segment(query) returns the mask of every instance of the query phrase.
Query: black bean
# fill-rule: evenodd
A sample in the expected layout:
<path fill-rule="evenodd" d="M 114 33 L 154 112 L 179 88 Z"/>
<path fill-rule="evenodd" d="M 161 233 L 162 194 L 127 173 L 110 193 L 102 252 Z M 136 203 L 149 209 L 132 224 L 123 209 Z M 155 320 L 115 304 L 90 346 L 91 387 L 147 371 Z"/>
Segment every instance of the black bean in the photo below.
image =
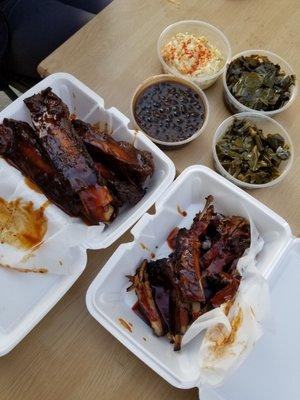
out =
<path fill-rule="evenodd" d="M 166 141 L 174 141 L 183 140 L 194 134 L 200 127 L 203 123 L 204 118 L 203 105 L 199 96 L 190 88 L 182 84 L 167 81 L 162 83 L 152 85 L 145 90 L 140 96 L 137 101 L 135 112 L 136 119 L 140 126 L 150 135 L 154 136 Z"/>

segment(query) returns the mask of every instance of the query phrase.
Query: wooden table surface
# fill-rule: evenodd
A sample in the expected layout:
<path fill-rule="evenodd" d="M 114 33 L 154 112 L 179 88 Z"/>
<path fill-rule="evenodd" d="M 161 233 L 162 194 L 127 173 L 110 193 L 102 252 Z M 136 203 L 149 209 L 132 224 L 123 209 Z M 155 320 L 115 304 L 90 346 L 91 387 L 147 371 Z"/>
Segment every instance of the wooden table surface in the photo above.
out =
<path fill-rule="evenodd" d="M 223 30 L 231 43 L 233 54 L 245 49 L 258 48 L 270 50 L 280 55 L 292 65 L 297 75 L 300 76 L 300 58 L 297 53 L 300 47 L 300 4 L 297 0 L 175 0 L 115 0 L 108 7 L 41 63 L 38 70 L 42 76 L 60 71 L 69 72 L 81 80 L 104 98 L 107 106 L 115 106 L 125 114 L 130 115 L 130 100 L 136 86 L 147 77 L 161 72 L 156 52 L 156 42 L 161 31 L 169 24 L 182 19 L 199 19 L 212 23 Z M 68 293 L 14 351 L 0 359 L 0 400 L 61 400 L 128 399 L 132 400 L 197 399 L 197 391 L 193 389 L 188 391 L 178 390 L 169 385 L 120 344 L 89 315 L 85 306 L 85 293 L 92 280 L 118 245 L 131 237 L 128 233 L 107 250 L 90 252 L 87 269 Z M 298 131 L 300 125 L 299 96 L 292 107 L 276 118 L 289 132 L 295 147 L 295 162 L 287 179 L 273 189 L 256 190 L 251 193 L 285 218 L 290 224 L 295 235 L 300 235 L 300 215 L 298 208 L 300 201 L 299 177 L 300 173 L 300 135 Z M 216 128 L 229 114 L 223 103 L 220 79 L 207 93 L 211 109 L 211 116 L 205 135 L 183 148 L 167 152 L 180 172 L 189 165 L 199 163 L 211 166 L 211 139 Z"/>

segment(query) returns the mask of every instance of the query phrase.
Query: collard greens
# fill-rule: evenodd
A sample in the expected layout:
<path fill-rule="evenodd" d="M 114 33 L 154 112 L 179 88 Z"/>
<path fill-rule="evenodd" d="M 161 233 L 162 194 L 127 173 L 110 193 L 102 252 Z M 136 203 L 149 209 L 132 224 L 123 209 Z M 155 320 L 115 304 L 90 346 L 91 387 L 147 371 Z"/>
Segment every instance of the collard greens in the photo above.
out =
<path fill-rule="evenodd" d="M 240 102 L 251 109 L 267 111 L 276 110 L 280 108 L 290 99 L 293 85 L 295 84 L 295 75 L 287 75 L 281 70 L 280 66 L 272 63 L 266 56 L 252 55 L 247 57 L 240 57 L 232 61 L 229 66 L 227 71 L 226 78 L 227 86 L 234 97 Z"/>
<path fill-rule="evenodd" d="M 222 137 L 216 144 L 216 149 L 218 157 L 222 165 L 226 170 L 230 174 L 241 181 L 253 184 L 263 184 L 271 181 L 280 175 L 279 167 L 282 161 L 287 160 L 290 156 L 289 148 L 284 139 L 279 133 L 264 135 L 263 131 L 251 122 L 244 119 L 242 120 L 235 119 L 233 123 Z"/>

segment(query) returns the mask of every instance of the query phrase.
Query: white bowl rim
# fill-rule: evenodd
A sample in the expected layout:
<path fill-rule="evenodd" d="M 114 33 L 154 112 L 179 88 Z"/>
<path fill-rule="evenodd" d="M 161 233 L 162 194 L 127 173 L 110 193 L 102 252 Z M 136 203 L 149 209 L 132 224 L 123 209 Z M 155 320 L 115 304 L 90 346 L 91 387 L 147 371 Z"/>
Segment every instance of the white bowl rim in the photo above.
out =
<path fill-rule="evenodd" d="M 151 140 L 155 143 L 164 146 L 171 147 L 180 146 L 188 143 L 194 140 L 201 135 L 207 126 L 209 120 L 210 112 L 208 99 L 206 95 L 202 89 L 190 80 L 185 79 L 180 76 L 176 76 L 173 74 L 157 74 L 149 77 L 140 84 L 136 89 L 133 95 L 131 103 L 131 111 L 132 117 L 134 122 L 143 133 Z M 142 86 L 144 86 L 144 89 L 154 83 L 153 80 L 161 78 L 165 78 L 166 82 L 169 79 L 177 79 L 183 84 L 193 87 L 195 91 L 199 93 L 203 102 L 205 108 L 205 112 L 204 119 L 202 126 L 191 136 L 185 140 L 174 142 L 170 142 L 162 141 L 153 137 L 146 132 L 140 127 L 135 118 L 134 113 L 134 100 L 137 94 L 138 89 Z"/>
<path fill-rule="evenodd" d="M 157 51 L 159 59 L 164 68 L 166 68 L 169 72 L 169 73 L 180 77 L 184 77 L 185 79 L 199 82 L 199 83 L 218 78 L 224 71 L 228 63 L 231 58 L 232 52 L 229 40 L 221 30 L 215 26 L 207 22 L 200 20 L 181 20 L 167 26 L 161 33 L 158 39 L 157 44 Z M 186 23 L 196 23 L 200 25 L 204 25 L 218 33 L 222 39 L 225 43 L 227 48 L 227 56 L 223 67 L 216 73 L 212 75 L 207 75 L 199 77 L 195 76 L 196 77 L 180 73 L 177 69 L 170 67 L 164 60 L 161 54 L 161 41 L 164 35 L 172 28 L 180 25 Z"/>
<path fill-rule="evenodd" d="M 260 113 L 251 111 L 252 112 L 243 112 L 234 114 L 223 120 L 216 130 L 213 137 L 212 146 L 212 150 L 214 162 L 217 164 L 217 168 L 223 176 L 238 186 L 249 189 L 257 189 L 262 188 L 271 187 L 275 185 L 285 178 L 288 173 L 289 172 L 294 161 L 294 147 L 290 137 L 285 128 L 277 121 L 270 117 Z M 242 181 L 234 177 L 230 174 L 226 170 L 222 165 L 218 157 L 216 150 L 216 144 L 217 142 L 225 132 L 224 130 L 220 135 L 220 133 L 224 127 L 229 121 L 233 121 L 235 119 L 241 119 L 245 117 L 251 119 L 251 117 L 255 117 L 258 119 L 269 121 L 271 123 L 282 130 L 286 136 L 285 140 L 288 142 L 291 155 L 283 172 L 275 179 L 263 184 L 253 184 Z"/>
<path fill-rule="evenodd" d="M 281 107 L 275 110 L 266 111 L 262 110 L 256 110 L 248 107 L 243 104 L 234 97 L 230 91 L 227 85 L 226 78 L 227 70 L 231 62 L 236 59 L 242 56 L 254 54 L 268 55 L 273 56 L 276 58 L 291 71 L 293 75 L 297 76 L 296 75 L 293 69 L 289 63 L 276 53 L 267 50 L 261 49 L 248 49 L 250 50 L 245 50 L 233 56 L 230 60 L 225 66 L 222 77 L 223 83 L 223 87 L 231 101 L 244 110 L 243 112 L 254 112 L 262 114 L 260 115 L 270 116 L 276 114 L 285 110 L 292 105 L 298 93 L 298 89 L 297 78 L 295 84 L 292 89 L 292 94 L 288 102 Z"/>

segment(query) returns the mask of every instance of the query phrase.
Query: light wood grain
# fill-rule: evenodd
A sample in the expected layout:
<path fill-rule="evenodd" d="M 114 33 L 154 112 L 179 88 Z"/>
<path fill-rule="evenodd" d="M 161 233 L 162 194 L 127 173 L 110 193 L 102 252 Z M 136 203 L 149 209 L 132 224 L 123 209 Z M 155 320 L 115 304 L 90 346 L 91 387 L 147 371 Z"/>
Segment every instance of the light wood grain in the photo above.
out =
<path fill-rule="evenodd" d="M 138 84 L 147 77 L 162 72 L 156 53 L 156 44 L 159 34 L 168 24 L 183 19 L 199 19 L 207 21 L 221 28 L 231 42 L 233 53 L 252 48 L 267 49 L 279 54 L 291 64 L 300 78 L 300 61 L 298 51 L 300 44 L 300 4 L 298 0 L 178 0 L 179 6 L 168 0 L 115 0 L 107 8 L 40 64 L 39 71 L 43 77 L 53 72 L 64 71 L 73 74 L 105 98 L 106 106 L 115 106 L 129 116 L 131 96 Z M 90 252 L 88 265 L 84 273 L 70 291 L 14 351 L 0 360 L 0 400 L 61 400 L 128 399 L 132 400 L 197 399 L 197 390 L 182 391 L 172 388 L 128 351 L 90 317 L 85 306 L 85 294 L 88 286 L 120 242 L 128 241 L 130 237 L 127 233 L 116 243 L 105 251 Z M 287 128 L 295 145 L 295 163 L 287 179 L 275 188 L 266 190 L 256 190 L 251 193 L 284 217 L 289 222 L 295 235 L 300 234 L 300 215 L 298 208 L 300 201 L 299 176 L 300 172 L 300 135 L 297 130 L 300 125 L 299 97 L 291 108 L 275 118 Z M 207 93 L 211 109 L 211 116 L 208 127 L 202 137 L 183 148 L 167 152 L 180 172 L 190 164 L 200 163 L 211 166 L 211 139 L 216 128 L 229 114 L 222 101 L 222 85 L 219 80 Z"/>

